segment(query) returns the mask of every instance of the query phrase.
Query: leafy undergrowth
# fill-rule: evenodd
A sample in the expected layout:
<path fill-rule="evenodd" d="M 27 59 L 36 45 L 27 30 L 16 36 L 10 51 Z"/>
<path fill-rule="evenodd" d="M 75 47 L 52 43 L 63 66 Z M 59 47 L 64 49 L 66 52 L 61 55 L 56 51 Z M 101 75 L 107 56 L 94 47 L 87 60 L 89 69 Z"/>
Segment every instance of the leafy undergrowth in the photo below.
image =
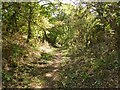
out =
<path fill-rule="evenodd" d="M 66 53 L 69 53 L 65 50 L 63 50 L 57 49 L 43 45 L 44 46 L 39 45 L 35 47 L 25 43 L 21 44 L 20 40 L 16 39 L 16 41 L 9 37 L 8 42 L 4 40 L 3 49 L 3 88 L 53 88 L 64 87 L 62 88 L 71 87 L 79 88 L 84 87 L 82 88 L 89 87 L 117 87 L 119 86 L 118 81 L 118 62 L 115 60 L 113 60 L 110 58 L 115 57 L 114 54 L 103 59 L 91 58 L 87 57 L 83 55 L 73 58 Z"/>
<path fill-rule="evenodd" d="M 104 70 L 96 71 L 95 71 L 92 69 L 89 70 L 88 68 L 90 67 L 86 66 L 85 66 L 81 68 L 79 67 L 78 66 L 76 70 L 75 68 L 77 67 L 70 66 L 72 67 L 68 66 L 67 68 L 63 67 L 64 68 L 66 69 L 61 73 L 61 75 L 63 78 L 62 77 L 62 82 L 64 87 L 74 87 L 79 88 L 77 87 L 81 88 L 81 87 L 83 88 L 88 87 L 86 88 L 93 87 L 99 88 L 103 87 L 101 88 L 105 87 L 103 88 L 108 87 L 113 87 L 111 88 L 117 87 L 119 86 L 118 82 L 118 78 L 117 74 L 119 74 L 115 71 Z"/>
<path fill-rule="evenodd" d="M 118 62 L 119 61 L 115 60 L 114 61 L 112 57 L 108 56 L 108 58 L 104 59 L 92 59 L 88 58 L 85 56 L 80 56 L 82 57 L 77 57 L 76 60 L 71 59 L 73 60 L 68 61 L 62 65 L 60 74 L 62 78 L 61 79 L 62 83 L 64 88 L 68 87 L 83 88 L 107 88 L 105 87 L 110 88 L 116 88 L 114 87 L 118 88 L 119 86 L 119 81 L 118 83 L 119 78 L 118 69 Z M 110 59 L 111 57 L 112 59 Z"/>

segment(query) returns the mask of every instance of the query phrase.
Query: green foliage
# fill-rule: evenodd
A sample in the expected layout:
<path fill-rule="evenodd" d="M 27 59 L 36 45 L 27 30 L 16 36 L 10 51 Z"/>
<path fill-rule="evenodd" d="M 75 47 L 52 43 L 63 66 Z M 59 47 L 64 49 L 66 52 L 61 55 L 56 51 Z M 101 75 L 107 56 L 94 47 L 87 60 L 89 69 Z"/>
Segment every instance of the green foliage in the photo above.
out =
<path fill-rule="evenodd" d="M 41 53 L 41 59 L 50 60 L 52 60 L 53 56 L 51 54 L 45 53 Z"/>
<path fill-rule="evenodd" d="M 13 56 L 12 54 L 13 58 L 15 58 L 16 60 L 17 57 L 22 55 L 26 52 L 25 51 L 23 48 L 16 44 L 12 45 L 12 52 Z"/>
<path fill-rule="evenodd" d="M 3 79 L 6 81 L 11 81 L 12 79 L 12 73 L 8 72 L 5 73 L 4 71 L 2 74 L 3 75 Z"/>

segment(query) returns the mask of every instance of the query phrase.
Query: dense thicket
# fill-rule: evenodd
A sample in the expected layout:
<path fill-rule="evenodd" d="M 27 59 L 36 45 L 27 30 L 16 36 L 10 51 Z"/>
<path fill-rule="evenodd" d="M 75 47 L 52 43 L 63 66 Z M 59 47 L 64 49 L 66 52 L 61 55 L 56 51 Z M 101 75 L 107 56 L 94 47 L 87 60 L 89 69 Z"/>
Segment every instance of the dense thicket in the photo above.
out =
<path fill-rule="evenodd" d="M 22 57 L 24 63 L 24 58 L 29 57 L 34 48 L 35 51 L 39 46 L 48 41 L 51 47 L 58 48 L 62 51 L 63 50 L 67 51 L 62 53 L 65 57 L 69 57 L 69 60 L 64 60 L 65 62 L 61 66 L 61 73 L 60 71 L 61 78 L 60 87 L 114 87 L 118 87 L 118 77 L 119 77 L 118 73 L 120 54 L 120 2 L 113 2 L 109 3 L 105 2 L 87 3 L 80 3 L 77 5 L 66 4 L 61 2 L 47 2 L 47 0 L 45 4 L 41 4 L 37 2 L 26 2 L 22 3 L 14 2 L 10 2 L 2 3 L 2 21 L 3 27 L 2 25 L 3 45 L 3 86 L 5 87 L 9 86 L 16 87 L 16 79 L 19 75 L 13 77 L 14 72 L 20 73 L 19 69 L 21 64 L 20 62 Z M 22 81 L 18 79 L 18 83 Z M 12 69 L 13 73 L 10 73 Z M 52 56 L 47 56 L 50 57 Z"/>

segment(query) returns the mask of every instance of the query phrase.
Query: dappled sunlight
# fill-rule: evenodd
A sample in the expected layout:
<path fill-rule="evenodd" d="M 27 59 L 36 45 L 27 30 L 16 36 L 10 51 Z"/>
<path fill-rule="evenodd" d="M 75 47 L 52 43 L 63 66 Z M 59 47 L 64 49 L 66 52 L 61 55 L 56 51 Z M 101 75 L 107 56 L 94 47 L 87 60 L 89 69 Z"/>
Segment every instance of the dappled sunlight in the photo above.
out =
<path fill-rule="evenodd" d="M 46 43 L 42 43 L 44 44 L 40 46 L 39 49 L 39 50 L 44 52 L 47 53 L 52 53 L 54 51 L 51 49 L 52 47 L 51 48 L 48 42 L 44 42 Z"/>
<path fill-rule="evenodd" d="M 54 69 L 53 72 L 57 72 L 58 70 L 59 69 Z"/>
<path fill-rule="evenodd" d="M 53 72 L 49 72 L 44 75 L 47 77 L 52 77 L 53 76 Z"/>
<path fill-rule="evenodd" d="M 44 88 L 44 86 L 34 85 L 33 83 L 32 87 L 35 88 Z"/>
<path fill-rule="evenodd" d="M 55 69 L 53 70 L 52 71 L 45 74 L 46 77 L 52 78 L 52 80 L 57 81 L 55 80 L 59 80 L 59 76 L 58 72 L 59 74 L 58 69 Z"/>
<path fill-rule="evenodd" d="M 92 3 L 79 3 L 79 0 L 39 0 L 39 2 L 27 3 L 22 2 L 18 3 L 17 2 L 13 3 L 5 2 L 2 3 L 3 8 L 1 9 L 3 18 L 2 19 L 2 41 L 0 40 L 3 46 L 1 47 L 2 51 L 2 57 L 3 61 L 2 66 L 2 83 L 3 89 L 10 88 L 40 88 L 44 89 L 48 88 L 64 88 L 68 87 L 75 88 L 73 87 L 80 88 L 87 88 L 92 87 L 99 88 L 107 88 L 120 87 L 118 84 L 118 70 L 119 64 L 118 60 L 120 57 L 120 24 L 119 26 L 120 20 L 119 13 L 120 7 L 120 3 L 98 3 L 100 2 Z M 43 4 L 39 4 L 43 2 Z"/>
<path fill-rule="evenodd" d="M 54 61 L 49 61 L 49 63 L 48 61 L 49 65 L 53 65 L 54 63 Z"/>
<path fill-rule="evenodd" d="M 43 84 L 41 83 L 37 84 L 39 83 L 32 83 L 28 85 L 33 88 L 44 88 Z"/>
<path fill-rule="evenodd" d="M 59 64 L 55 64 L 54 67 L 57 68 L 59 67 Z"/>
<path fill-rule="evenodd" d="M 43 64 L 41 65 L 38 64 L 37 67 L 40 67 L 43 68 L 48 66 Z"/>

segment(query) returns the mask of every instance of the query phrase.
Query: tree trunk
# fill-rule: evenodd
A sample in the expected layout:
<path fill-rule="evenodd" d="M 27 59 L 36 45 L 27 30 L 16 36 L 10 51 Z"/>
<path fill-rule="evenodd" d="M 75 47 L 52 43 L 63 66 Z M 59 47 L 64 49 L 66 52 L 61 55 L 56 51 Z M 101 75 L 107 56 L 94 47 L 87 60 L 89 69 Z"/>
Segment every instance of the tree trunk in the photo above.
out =
<path fill-rule="evenodd" d="M 32 13 L 31 2 L 29 4 L 29 10 L 31 11 L 29 11 L 28 24 L 28 32 L 27 41 L 26 41 L 28 44 L 31 38 L 32 33 L 31 28 L 31 15 Z"/>

